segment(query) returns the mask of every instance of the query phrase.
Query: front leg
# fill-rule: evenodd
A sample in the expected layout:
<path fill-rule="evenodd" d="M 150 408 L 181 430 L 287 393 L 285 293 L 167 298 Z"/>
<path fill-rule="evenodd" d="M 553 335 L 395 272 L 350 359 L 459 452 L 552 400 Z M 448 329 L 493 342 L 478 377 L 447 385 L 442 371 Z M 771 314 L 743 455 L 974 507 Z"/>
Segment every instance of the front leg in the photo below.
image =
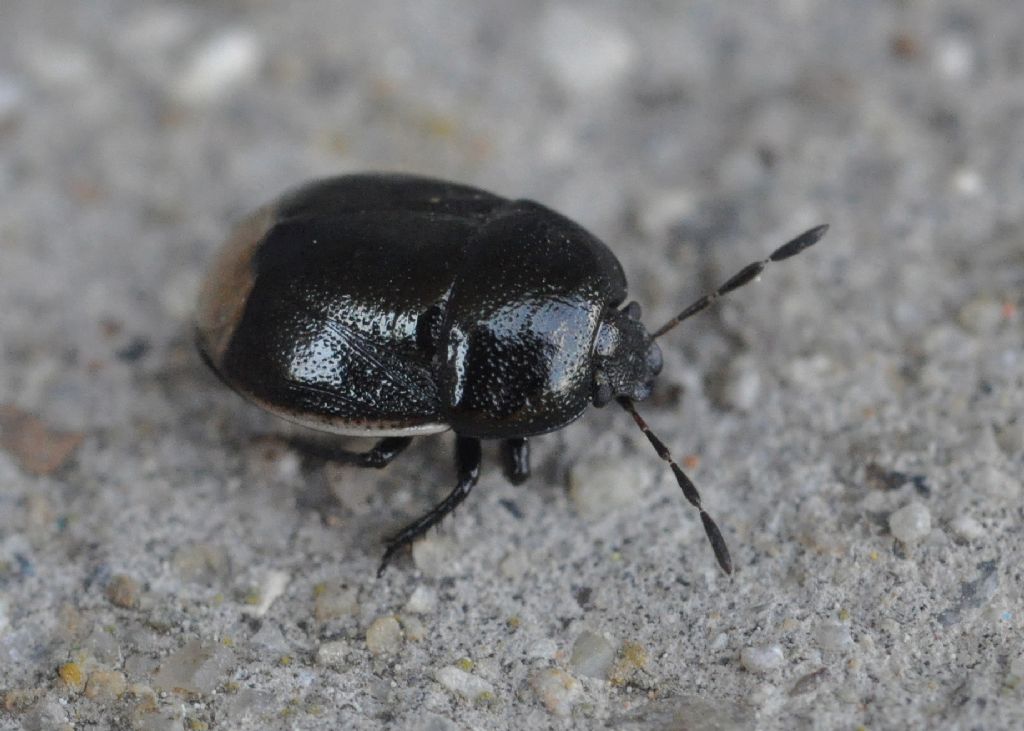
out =
<path fill-rule="evenodd" d="M 481 462 L 481 447 L 479 439 L 458 436 L 456 443 L 456 461 L 458 477 L 458 484 L 441 503 L 419 518 L 405 527 L 395 535 L 386 541 L 386 549 L 378 570 L 378 577 L 382 575 L 388 564 L 398 550 L 410 544 L 425 533 L 455 509 L 467 496 L 478 481 Z"/>

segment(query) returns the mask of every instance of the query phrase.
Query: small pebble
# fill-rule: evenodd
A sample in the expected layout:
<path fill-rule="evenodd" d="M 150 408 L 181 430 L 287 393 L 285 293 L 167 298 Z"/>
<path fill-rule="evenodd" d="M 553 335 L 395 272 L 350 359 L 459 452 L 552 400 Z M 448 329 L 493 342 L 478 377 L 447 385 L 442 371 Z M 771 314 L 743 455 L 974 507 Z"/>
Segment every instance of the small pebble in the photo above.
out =
<path fill-rule="evenodd" d="M 87 698 L 94 699 L 113 700 L 123 695 L 127 687 L 127 682 L 123 673 L 116 671 L 96 670 L 89 674 L 84 694 Z"/>
<path fill-rule="evenodd" d="M 748 412 L 758 405 L 762 383 L 760 371 L 754 358 L 748 355 L 740 355 L 730 360 L 723 371 L 719 394 L 722 405 L 740 412 Z"/>
<path fill-rule="evenodd" d="M 32 708 L 23 720 L 22 728 L 26 731 L 74 731 L 74 727 L 68 721 L 67 711 L 58 700 L 51 698 L 42 700 Z"/>
<path fill-rule="evenodd" d="M 649 660 L 649 652 L 645 646 L 636 642 L 624 642 L 620 648 L 609 679 L 612 684 L 618 686 L 624 686 L 631 683 L 635 684 L 645 676 L 644 672 Z"/>
<path fill-rule="evenodd" d="M 286 639 L 282 630 L 277 622 L 270 621 L 266 621 L 261 623 L 259 630 L 249 639 L 251 646 L 258 648 L 265 653 L 269 652 L 274 654 L 283 655 L 288 653 L 290 646 Z"/>
<path fill-rule="evenodd" d="M 818 688 L 829 676 L 828 669 L 823 667 L 816 670 L 803 676 L 796 681 L 789 692 L 790 696 L 796 696 L 806 694 L 812 692 Z"/>
<path fill-rule="evenodd" d="M 39 687 L 37 688 L 18 688 L 7 690 L 0 698 L 1 703 L 3 710 L 9 713 L 23 713 L 33 706 L 46 692 L 45 688 Z"/>
<path fill-rule="evenodd" d="M 969 42 L 962 38 L 950 35 L 940 39 L 936 44 L 935 61 L 941 74 L 951 80 L 962 80 L 972 74 L 975 66 L 975 50 Z"/>
<path fill-rule="evenodd" d="M 355 587 L 329 582 L 325 582 L 314 586 L 314 615 L 317 622 L 322 623 L 357 614 L 359 608 L 357 591 Z"/>
<path fill-rule="evenodd" d="M 750 672 L 757 673 L 764 673 L 777 669 L 782 666 L 785 658 L 781 646 L 777 644 L 747 647 L 741 650 L 740 657 L 741 665 Z"/>
<path fill-rule="evenodd" d="M 406 638 L 410 641 L 417 642 L 425 638 L 427 632 L 427 628 L 419 618 L 414 615 L 408 614 L 403 614 L 398 617 Z"/>
<path fill-rule="evenodd" d="M 975 198 L 984 193 L 985 186 L 981 175 L 975 170 L 968 168 L 961 168 L 954 173 L 952 180 L 952 184 L 955 191 L 962 196 L 970 198 Z"/>
<path fill-rule="evenodd" d="M 198 583 L 212 584 L 221 579 L 227 578 L 230 574 L 231 566 L 226 550 L 223 546 L 212 544 L 201 543 L 185 545 L 176 550 L 171 560 L 171 567 L 180 578 L 186 581 L 194 581 Z"/>
<path fill-rule="evenodd" d="M 579 682 L 572 676 L 560 669 L 554 668 L 548 668 L 539 671 L 532 676 L 530 684 L 549 712 L 559 716 L 568 716 L 580 692 Z"/>
<path fill-rule="evenodd" d="M 638 498 L 637 474 L 645 474 L 644 470 L 638 470 L 635 461 L 627 458 L 596 457 L 579 461 L 570 468 L 569 479 L 570 496 L 579 513 L 586 519 L 596 519 L 636 502 Z"/>
<path fill-rule="evenodd" d="M 570 668 L 576 675 L 604 679 L 608 677 L 615 655 L 615 649 L 603 635 L 589 631 L 584 631 L 577 638 L 573 646 L 571 658 L 569 662 Z"/>
<path fill-rule="evenodd" d="M 656 191 L 644 198 L 636 215 L 637 225 L 646 238 L 654 240 L 660 239 L 697 210 L 698 200 L 688 188 Z"/>
<path fill-rule="evenodd" d="M 986 532 L 984 528 L 979 522 L 969 515 L 959 515 L 950 522 L 950 527 L 957 536 L 963 540 L 968 541 L 972 541 L 982 538 Z"/>
<path fill-rule="evenodd" d="M 435 680 L 441 685 L 450 691 L 457 694 L 466 699 L 472 701 L 494 696 L 493 685 L 485 680 L 454 666 L 445 666 L 437 670 L 434 675 Z"/>
<path fill-rule="evenodd" d="M 262 62 L 263 50 L 258 38 L 251 32 L 241 29 L 233 29 L 222 33 L 209 41 L 195 53 L 176 85 L 177 95 L 184 101 L 198 104 L 211 102 L 230 91 L 234 87 L 254 76 Z"/>
<path fill-rule="evenodd" d="M 321 643 L 317 651 L 316 661 L 318 665 L 333 668 L 340 668 L 347 665 L 348 646 L 346 642 L 338 640 Z"/>
<path fill-rule="evenodd" d="M 522 550 L 513 550 L 502 559 L 499 565 L 499 569 L 503 576 L 510 579 L 519 579 L 526 575 L 531 567 L 531 564 L 528 551 Z"/>
<path fill-rule="evenodd" d="M 123 654 L 116 635 L 109 626 L 95 626 L 81 642 L 80 648 L 92 658 L 101 664 L 109 666 L 120 666 L 123 660 Z"/>
<path fill-rule="evenodd" d="M 70 691 L 76 693 L 80 692 L 84 689 L 86 680 L 86 674 L 83 668 L 79 663 L 73 662 L 68 662 L 59 667 L 57 673 L 61 683 Z"/>
<path fill-rule="evenodd" d="M 10 404 L 1 404 L 0 409 L 0 447 L 10 453 L 24 471 L 34 475 L 50 475 L 68 463 L 84 439 L 84 434 L 53 429 L 33 414 Z"/>
<path fill-rule="evenodd" d="M 291 578 L 288 573 L 277 570 L 271 570 L 266 575 L 258 590 L 259 600 L 256 605 L 241 608 L 242 613 L 257 617 L 262 617 L 268 612 L 271 605 L 284 593 Z"/>
<path fill-rule="evenodd" d="M 558 654 L 558 644 L 553 639 L 547 638 L 543 638 L 531 644 L 526 651 L 526 657 L 529 659 L 552 659 Z"/>
<path fill-rule="evenodd" d="M 437 600 L 437 594 L 435 590 L 425 585 L 419 585 L 411 594 L 405 606 L 405 611 L 414 614 L 428 614 L 433 612 L 436 606 Z"/>
<path fill-rule="evenodd" d="M 929 509 L 919 502 L 913 502 L 890 514 L 889 526 L 894 538 L 905 544 L 912 545 L 927 536 L 931 530 L 931 517 Z"/>
<path fill-rule="evenodd" d="M 212 693 L 226 678 L 234 662 L 234 655 L 227 647 L 218 642 L 204 642 L 197 639 L 191 639 L 183 647 L 164 658 L 152 681 L 153 688 L 171 693 L 202 694 Z"/>
<path fill-rule="evenodd" d="M 403 634 L 401 626 L 397 619 L 392 616 L 378 617 L 368 628 L 366 634 L 366 642 L 369 649 L 374 655 L 387 655 L 396 653 L 401 647 L 403 642 Z"/>
<path fill-rule="evenodd" d="M 166 314 L 175 319 L 184 322 L 190 321 L 193 315 L 201 277 L 197 270 L 181 270 L 171 276 L 159 291 L 159 300 Z"/>
<path fill-rule="evenodd" d="M 457 547 L 454 541 L 446 536 L 433 533 L 414 542 L 412 548 L 412 555 L 414 564 L 425 576 L 432 577 L 443 576 L 451 572 L 453 561 L 457 553 Z"/>
<path fill-rule="evenodd" d="M 817 643 L 821 649 L 829 651 L 841 651 L 847 649 L 853 645 L 853 639 L 848 626 L 840 622 L 827 622 L 818 627 L 815 636 Z"/>
<path fill-rule="evenodd" d="M 975 335 L 985 336 L 994 334 L 1003 323 L 1002 303 L 993 297 L 987 296 L 979 296 L 969 301 L 960 308 L 956 319 L 963 329 Z"/>
<path fill-rule="evenodd" d="M 993 464 L 982 464 L 976 471 L 975 476 L 978 490 L 988 497 L 1014 505 L 1021 495 L 1022 485 L 1020 479 L 997 466 Z"/>
<path fill-rule="evenodd" d="M 128 576 L 123 574 L 119 574 L 112 577 L 106 588 L 106 596 L 109 601 L 116 606 L 124 608 L 134 608 L 138 606 L 140 598 L 140 589 L 138 583 Z"/>

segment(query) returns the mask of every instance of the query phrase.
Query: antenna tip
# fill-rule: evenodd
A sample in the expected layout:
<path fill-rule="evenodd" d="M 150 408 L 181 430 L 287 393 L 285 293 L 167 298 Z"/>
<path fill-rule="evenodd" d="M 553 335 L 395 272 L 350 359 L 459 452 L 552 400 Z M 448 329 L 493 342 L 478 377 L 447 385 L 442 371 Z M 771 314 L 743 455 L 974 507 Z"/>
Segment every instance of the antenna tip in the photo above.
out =
<path fill-rule="evenodd" d="M 812 239 L 812 243 L 816 242 L 822 238 L 826 234 L 830 227 L 830 225 L 826 223 L 817 226 L 811 229 L 802 236 Z"/>
<path fill-rule="evenodd" d="M 818 242 L 825 234 L 829 228 L 829 224 L 823 224 L 806 231 L 782 246 L 773 253 L 768 259 L 774 263 L 794 256 Z"/>

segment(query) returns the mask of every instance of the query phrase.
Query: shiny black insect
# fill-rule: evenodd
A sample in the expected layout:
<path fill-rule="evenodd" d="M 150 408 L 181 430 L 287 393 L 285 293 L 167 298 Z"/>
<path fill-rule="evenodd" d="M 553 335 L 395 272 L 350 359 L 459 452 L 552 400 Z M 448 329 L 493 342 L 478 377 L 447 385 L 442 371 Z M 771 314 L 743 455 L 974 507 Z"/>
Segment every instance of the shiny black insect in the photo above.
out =
<path fill-rule="evenodd" d="M 748 265 L 715 291 L 697 300 L 651 335 L 640 322 L 640 305 L 626 301 L 626 281 L 620 263 L 605 245 L 574 222 L 532 201 L 507 199 L 461 184 L 407 175 L 362 174 L 313 182 L 254 212 L 236 227 L 214 262 L 201 290 L 197 319 L 198 346 L 206 361 L 228 385 L 256 404 L 290 421 L 333 433 L 380 438 L 366 453 L 333 452 L 333 458 L 364 466 L 383 467 L 408 446 L 414 436 L 452 430 L 456 435 L 457 486 L 441 503 L 388 540 L 380 573 L 398 550 L 425 533 L 464 500 L 479 478 L 482 439 L 504 439 L 506 476 L 516 485 L 530 476 L 528 437 L 560 429 L 577 419 L 590 404 L 600 407 L 614 400 L 626 409 L 674 474 L 688 501 L 697 508 L 721 568 L 729 574 L 733 563 L 717 525 L 702 507 L 698 491 L 633 406 L 649 396 L 663 360 L 656 339 L 723 295 L 755 279 L 769 263 L 789 258 L 820 240 L 828 226 L 816 226 L 778 249 L 767 259 Z"/>

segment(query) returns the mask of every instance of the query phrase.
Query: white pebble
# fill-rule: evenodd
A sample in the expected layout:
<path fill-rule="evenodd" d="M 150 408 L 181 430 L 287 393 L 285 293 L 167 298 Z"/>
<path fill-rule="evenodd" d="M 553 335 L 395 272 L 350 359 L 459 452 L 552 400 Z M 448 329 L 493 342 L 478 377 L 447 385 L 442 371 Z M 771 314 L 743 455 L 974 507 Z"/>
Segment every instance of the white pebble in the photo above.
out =
<path fill-rule="evenodd" d="M 598 17 L 584 6 L 560 5 L 553 7 L 543 16 L 540 36 L 542 44 L 541 54 L 551 74 L 565 90 L 572 93 L 589 94 L 605 91 L 618 85 L 633 69 L 637 55 L 634 42 L 623 30 L 610 22 Z"/>
<path fill-rule="evenodd" d="M 456 544 L 450 538 L 435 533 L 431 533 L 413 543 L 412 550 L 413 561 L 416 566 L 425 576 L 432 577 L 442 576 L 449 573 L 457 550 Z"/>
<path fill-rule="evenodd" d="M 160 302 L 167 314 L 180 321 L 189 321 L 194 315 L 195 304 L 200 284 L 200 273 L 196 270 L 187 270 L 183 269 L 170 277 L 161 289 L 159 295 Z"/>
<path fill-rule="evenodd" d="M 724 405 L 741 412 L 747 412 L 757 406 L 761 390 L 761 375 L 754 358 L 748 355 L 742 355 L 734 358 L 727 364 L 724 371 L 721 392 L 721 399 Z"/>
<path fill-rule="evenodd" d="M 348 646 L 346 642 L 339 640 L 321 643 L 317 651 L 316 660 L 317 664 L 325 667 L 337 668 L 344 667 L 347 663 Z"/>
<path fill-rule="evenodd" d="M 575 641 L 569 665 L 575 674 L 583 676 L 603 679 L 607 678 L 615 656 L 615 650 L 605 637 L 600 634 L 590 631 L 583 631 Z"/>
<path fill-rule="evenodd" d="M 895 538 L 905 544 L 913 544 L 927 536 L 931 530 L 931 515 L 927 507 L 916 501 L 892 513 L 889 518 L 889 526 L 892 533 Z"/>
<path fill-rule="evenodd" d="M 538 671 L 532 678 L 530 682 L 535 692 L 542 701 L 549 712 L 555 715 L 566 716 L 570 713 L 572 706 L 580 692 L 579 682 L 565 671 L 555 668 L 549 668 Z"/>
<path fill-rule="evenodd" d="M 642 233 L 648 238 L 659 238 L 664 236 L 676 226 L 694 213 L 697 208 L 698 201 L 689 189 L 680 188 L 659 191 L 645 198 L 637 214 L 637 223 Z"/>
<path fill-rule="evenodd" d="M 628 459 L 604 457 L 596 457 L 579 461 L 570 469 L 569 476 L 570 496 L 580 514 L 588 519 L 595 519 L 631 504 L 635 504 L 638 498 L 638 474 L 644 474 L 633 460 Z"/>
<path fill-rule="evenodd" d="M 290 575 L 284 571 L 272 570 L 265 577 L 259 589 L 260 602 L 254 606 L 242 608 L 242 613 L 257 617 L 261 617 L 265 615 L 271 606 L 284 592 L 290 580 Z"/>
<path fill-rule="evenodd" d="M 965 78 L 973 72 L 975 59 L 975 53 L 973 48 L 968 42 L 961 38 L 950 36 L 941 40 L 937 45 L 936 59 L 939 70 L 946 77 L 951 80 L 960 80 Z"/>
<path fill-rule="evenodd" d="M 493 685 L 485 680 L 454 666 L 445 666 L 437 670 L 434 675 L 435 680 L 444 687 L 468 700 L 475 700 L 486 694 L 493 696 Z"/>
<path fill-rule="evenodd" d="M 551 659 L 555 657 L 558 652 L 558 644 L 552 639 L 546 637 L 535 642 L 527 648 L 526 653 L 527 659 Z"/>
<path fill-rule="evenodd" d="M 427 628 L 416 615 L 408 614 L 399 615 L 399 620 L 403 629 L 405 638 L 410 641 L 417 642 L 425 638 L 427 633 Z"/>
<path fill-rule="evenodd" d="M 970 516 L 966 515 L 961 515 L 950 521 L 950 527 L 957 536 L 966 541 L 976 540 L 985 536 L 985 529 L 979 522 Z"/>
<path fill-rule="evenodd" d="M 218 642 L 202 642 L 197 639 L 191 639 L 183 646 L 162 659 L 158 670 L 150 682 L 155 689 L 170 692 L 181 692 L 201 694 L 211 693 L 227 679 L 230 670 L 234 664 L 234 653 Z"/>
<path fill-rule="evenodd" d="M 740 655 L 740 661 L 743 667 L 750 672 L 763 673 L 780 668 L 784 661 L 784 652 L 779 644 L 771 644 L 773 645 L 747 647 L 742 649 Z"/>
<path fill-rule="evenodd" d="M 405 611 L 414 614 L 428 614 L 432 612 L 436 606 L 437 600 L 437 595 L 435 590 L 430 587 L 423 585 L 419 585 L 411 594 L 405 606 Z"/>
<path fill-rule="evenodd" d="M 503 576 L 512 579 L 520 579 L 528 572 L 531 566 L 529 555 L 526 550 L 517 549 L 512 551 L 503 558 L 499 565 L 499 569 Z"/>
<path fill-rule="evenodd" d="M 196 52 L 176 85 L 177 94 L 182 100 L 192 103 L 209 103 L 255 75 L 262 61 L 263 50 L 256 36 L 251 32 L 240 29 L 231 29 L 212 39 Z"/>
<path fill-rule="evenodd" d="M 998 466 L 991 464 L 985 464 L 977 469 L 975 477 L 980 492 L 991 498 L 1013 504 L 1019 497 L 1022 489 L 1020 479 L 1010 474 Z"/>
<path fill-rule="evenodd" d="M 980 296 L 972 299 L 961 307 L 957 316 L 958 323 L 967 331 L 975 335 L 992 335 L 997 331 L 1003 322 L 1002 309 L 1001 303 L 993 297 L 985 296 Z"/>
<path fill-rule="evenodd" d="M 821 649 L 829 651 L 841 651 L 847 649 L 853 645 L 853 639 L 848 626 L 839 622 L 827 622 L 818 627 L 816 634 L 816 640 Z"/>
<path fill-rule="evenodd" d="M 981 176 L 977 171 L 967 168 L 961 168 L 955 172 L 952 181 L 953 187 L 956 192 L 961 195 L 968 198 L 977 198 L 983 193 L 985 188 L 983 180 Z"/>
<path fill-rule="evenodd" d="M 403 631 L 397 619 L 392 616 L 376 618 L 367 630 L 366 635 L 367 646 L 373 655 L 386 655 L 393 654 L 400 649 L 403 641 Z"/>

